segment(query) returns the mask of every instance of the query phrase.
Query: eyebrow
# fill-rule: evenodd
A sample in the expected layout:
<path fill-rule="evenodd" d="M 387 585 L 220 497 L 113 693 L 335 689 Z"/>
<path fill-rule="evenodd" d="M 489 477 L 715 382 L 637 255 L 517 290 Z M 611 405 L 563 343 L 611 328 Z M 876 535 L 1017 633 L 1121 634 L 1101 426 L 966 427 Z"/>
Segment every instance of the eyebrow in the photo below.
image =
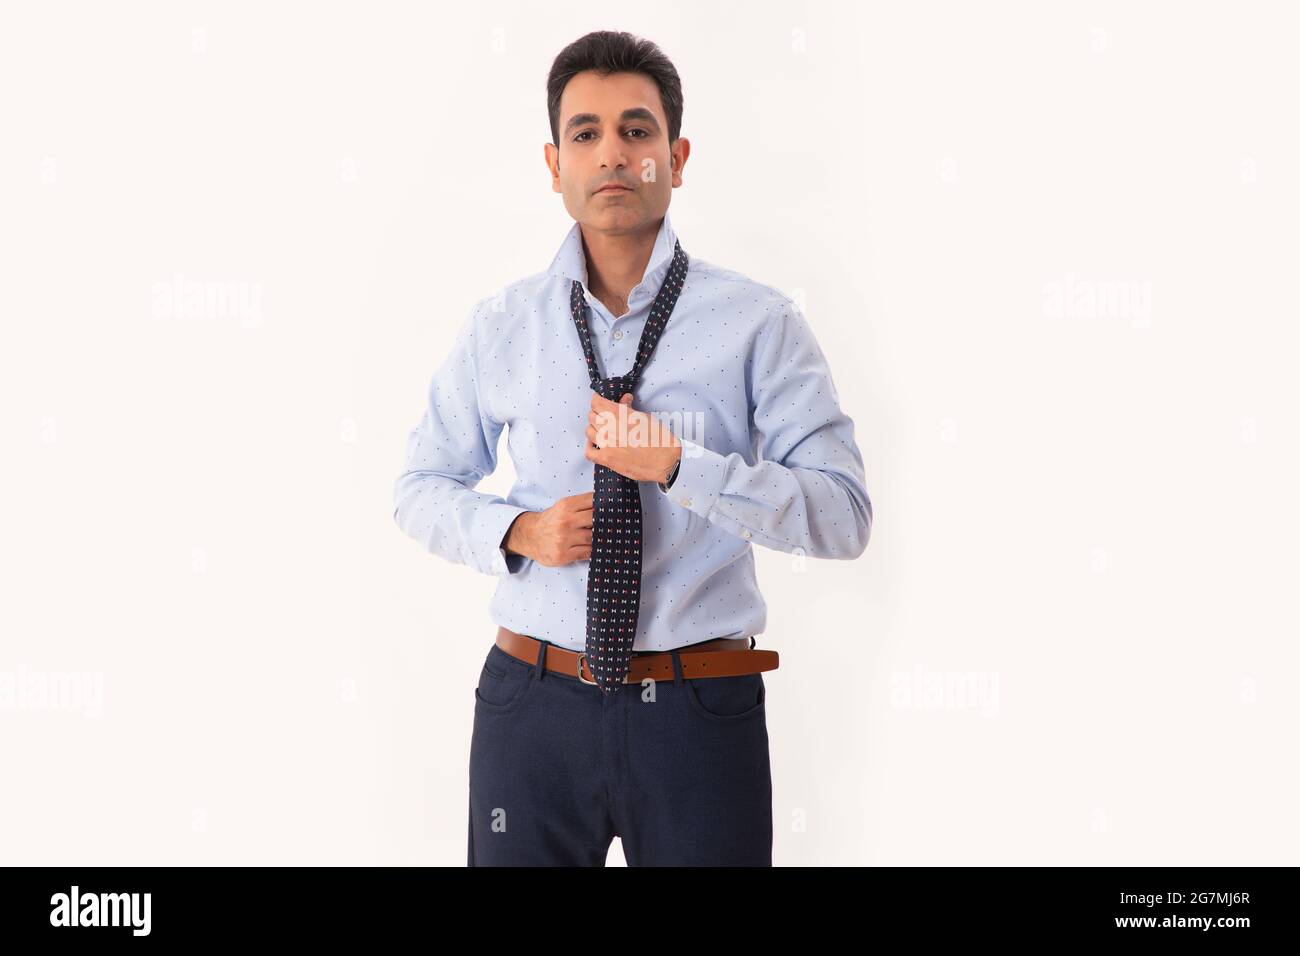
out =
<path fill-rule="evenodd" d="M 658 132 L 660 127 L 654 115 L 650 110 L 643 107 L 625 109 L 620 115 L 620 122 L 626 122 L 636 120 L 644 121 L 653 127 Z M 600 123 L 600 117 L 593 113 L 579 113 L 570 118 L 565 126 L 566 136 L 575 126 Z"/>

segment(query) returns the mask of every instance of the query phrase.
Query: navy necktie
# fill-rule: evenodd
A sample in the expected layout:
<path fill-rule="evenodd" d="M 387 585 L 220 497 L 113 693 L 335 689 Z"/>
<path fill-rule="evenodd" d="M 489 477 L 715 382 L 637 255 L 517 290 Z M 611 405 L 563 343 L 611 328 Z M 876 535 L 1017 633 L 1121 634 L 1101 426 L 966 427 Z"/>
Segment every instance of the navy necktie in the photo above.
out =
<path fill-rule="evenodd" d="M 642 543 L 642 514 L 639 483 L 595 462 L 594 471 L 592 547 L 587 586 L 587 619 L 585 655 L 594 679 L 604 694 L 621 689 L 630 664 L 639 611 Z M 616 403 L 625 392 L 634 394 L 636 384 L 672 312 L 686 276 L 689 258 L 676 242 L 672 263 L 651 307 L 631 370 L 624 375 L 602 378 L 599 374 L 586 317 L 586 304 L 581 283 L 573 280 L 571 291 L 571 310 L 586 359 L 592 390 Z"/>

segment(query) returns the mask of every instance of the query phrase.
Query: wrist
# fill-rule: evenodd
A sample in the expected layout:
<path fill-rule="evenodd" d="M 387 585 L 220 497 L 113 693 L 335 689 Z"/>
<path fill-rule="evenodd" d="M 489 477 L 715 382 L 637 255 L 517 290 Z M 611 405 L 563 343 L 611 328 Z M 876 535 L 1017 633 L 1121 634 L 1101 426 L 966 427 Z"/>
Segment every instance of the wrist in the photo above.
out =
<path fill-rule="evenodd" d="M 537 517 L 537 512 L 523 511 L 513 520 L 502 541 L 501 546 L 507 553 L 516 554 L 526 557 L 531 557 L 530 534 L 533 524 Z"/>
<path fill-rule="evenodd" d="M 669 466 L 667 471 L 662 481 L 665 486 L 671 487 L 677 476 L 680 467 L 681 459 L 681 447 L 677 446 L 676 451 L 676 455 Z"/>

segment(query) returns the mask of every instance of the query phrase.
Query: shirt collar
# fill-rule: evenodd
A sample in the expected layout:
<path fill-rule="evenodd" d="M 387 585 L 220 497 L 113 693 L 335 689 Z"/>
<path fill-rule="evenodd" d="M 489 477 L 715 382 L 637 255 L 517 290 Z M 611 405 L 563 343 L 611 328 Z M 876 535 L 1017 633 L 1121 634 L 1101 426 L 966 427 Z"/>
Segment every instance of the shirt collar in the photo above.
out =
<path fill-rule="evenodd" d="M 639 298 L 648 288 L 651 295 L 657 294 L 660 285 L 672 263 L 677 237 L 670 220 L 669 214 L 666 210 L 642 280 L 634 289 L 631 298 Z M 574 222 L 547 270 L 546 274 L 571 281 L 575 279 L 580 282 L 586 295 L 590 295 L 586 262 L 583 250 L 580 223 Z"/>

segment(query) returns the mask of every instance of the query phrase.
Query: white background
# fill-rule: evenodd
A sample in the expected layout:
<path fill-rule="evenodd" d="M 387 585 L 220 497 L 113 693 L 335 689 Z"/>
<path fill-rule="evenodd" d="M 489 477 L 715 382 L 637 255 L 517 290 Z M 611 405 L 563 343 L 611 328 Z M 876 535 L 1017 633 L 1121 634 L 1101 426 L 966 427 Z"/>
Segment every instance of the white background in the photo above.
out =
<path fill-rule="evenodd" d="M 0 862 L 20 864 L 464 864 L 472 690 L 494 630 L 485 610 L 496 579 L 426 554 L 392 522 L 392 489 L 430 377 L 477 298 L 547 265 L 571 223 L 544 167 L 546 70 L 561 47 L 591 29 L 625 29 L 658 42 L 682 74 L 691 155 L 670 209 L 685 249 L 800 297 L 856 428 L 877 523 L 857 562 L 806 561 L 756 547 L 779 671 L 767 674 L 776 864 L 1296 864 L 1297 468 L 1297 21 L 1285 4 L 715 4 L 442 4 L 33 4 L 0 13 L 0 418 L 6 445 L 0 529 Z M 156 290 L 177 279 L 255 294 L 238 313 L 167 314 Z M 91 694 L 39 705 L 23 689 L 84 673 Z M 1090 295 L 1134 291 L 1133 308 L 1087 313 Z M 479 488 L 504 495 L 514 478 L 502 441 L 502 467 Z"/>

